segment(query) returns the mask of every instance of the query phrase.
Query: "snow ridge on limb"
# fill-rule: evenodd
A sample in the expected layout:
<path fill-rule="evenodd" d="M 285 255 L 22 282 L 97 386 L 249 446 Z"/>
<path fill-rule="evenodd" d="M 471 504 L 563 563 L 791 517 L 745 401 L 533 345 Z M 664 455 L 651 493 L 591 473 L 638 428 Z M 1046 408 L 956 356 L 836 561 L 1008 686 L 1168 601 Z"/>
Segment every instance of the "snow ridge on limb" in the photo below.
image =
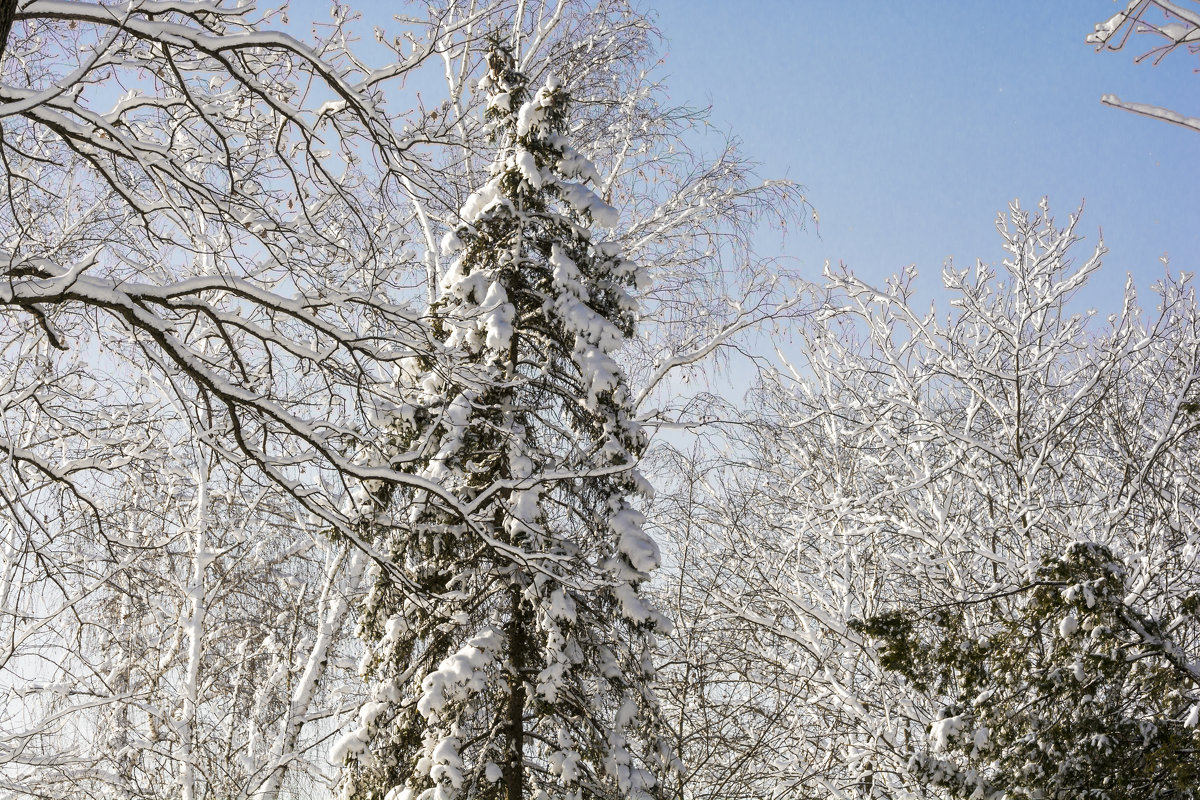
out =
<path fill-rule="evenodd" d="M 333 751 L 347 766 L 341 786 L 342 797 L 412 799 L 560 797 L 653 798 L 673 757 L 660 731 L 652 655 L 655 633 L 670 625 L 646 600 L 641 589 L 660 557 L 631 499 L 649 490 L 635 466 L 647 442 L 631 410 L 632 395 L 613 354 L 634 331 L 640 270 L 612 244 L 595 241 L 588 225 L 612 226 L 617 212 L 582 182 L 595 177 L 595 169 L 565 139 L 567 92 L 552 75 L 532 94 L 508 52 L 496 45 L 487 58 L 485 119 L 499 147 L 489 178 L 462 204 L 461 223 L 442 243 L 453 263 L 442 278 L 429 316 L 444 346 L 467 363 L 452 380 L 434 373 L 425 358 L 406 360 L 399 380 L 408 400 L 395 412 L 384 450 L 398 455 L 420 446 L 420 457 L 402 466 L 454 494 L 456 503 L 403 483 L 374 500 L 386 509 L 375 517 L 377 544 L 431 601 L 420 605 L 381 569 L 362 612 L 372 696 Z"/>
<path fill-rule="evenodd" d="M 1085 40 L 1100 50 L 1120 50 L 1134 33 L 1151 40 L 1156 40 L 1155 45 L 1134 59 L 1137 64 L 1149 58 L 1156 66 L 1170 53 L 1181 47 L 1193 55 L 1200 52 L 1200 4 L 1194 0 L 1130 0 L 1125 8 L 1104 21 L 1096 24 L 1092 33 Z M 1200 132 L 1200 119 L 1169 108 L 1145 103 L 1124 101 L 1112 94 L 1104 94 L 1100 100 L 1104 104 Z"/>

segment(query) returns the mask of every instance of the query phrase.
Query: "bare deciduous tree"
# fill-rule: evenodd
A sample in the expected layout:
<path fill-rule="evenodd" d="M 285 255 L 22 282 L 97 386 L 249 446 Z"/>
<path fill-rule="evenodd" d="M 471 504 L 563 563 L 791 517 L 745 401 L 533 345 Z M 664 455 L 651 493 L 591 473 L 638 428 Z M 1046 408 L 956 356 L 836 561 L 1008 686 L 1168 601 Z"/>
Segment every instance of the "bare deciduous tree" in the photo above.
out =
<path fill-rule="evenodd" d="M 892 612 L 910 613 L 929 624 L 951 617 L 967 642 L 993 640 L 1008 620 L 1029 618 L 1037 571 L 1078 542 L 1098 542 L 1121 559 L 1130 591 L 1124 601 L 1163 625 L 1186 658 L 1194 661 L 1200 628 L 1188 600 L 1200 587 L 1195 552 L 1197 453 L 1196 381 L 1200 370 L 1200 314 L 1190 282 L 1169 276 L 1157 286 L 1156 311 L 1142 312 L 1128 283 L 1122 309 L 1105 320 L 1077 308 L 1076 294 L 1099 267 L 1102 247 L 1085 260 L 1072 258 L 1077 219 L 1058 229 L 1045 211 L 1033 215 L 1016 207 L 998 224 L 1009 256 L 1000 267 L 946 268 L 943 273 L 949 308 L 921 310 L 909 270 L 878 290 L 845 271 L 830 273 L 815 319 L 800 329 L 800 358 L 786 371 L 765 376 L 754 413 L 727 427 L 727 456 L 700 464 L 691 485 L 700 490 L 678 517 L 705 530 L 703 558 L 688 561 L 695 598 L 682 622 L 716 652 L 734 640 L 753 651 L 757 664 L 796 699 L 776 719 L 775 744 L 750 754 L 762 772 L 802 765 L 804 781 L 774 787 L 798 795 L 910 796 L 933 790 L 915 755 L 936 755 L 956 698 L 957 684 L 918 685 L 896 671 L 885 640 L 855 622 Z M 734 716 L 746 699 L 734 691 L 710 700 Z M 1170 706 L 1174 726 L 1186 731 L 1188 702 Z M 1176 674 L 1179 697 L 1195 697 L 1184 671 Z M 720 730 L 708 748 L 739 752 Z M 1085 736 L 1084 728 L 1060 727 L 1044 736 Z M 1059 747 L 1065 761 L 1088 748 Z M 964 760 L 971 753 L 973 729 L 965 730 Z M 689 793 L 703 795 L 711 784 L 701 780 Z"/>
<path fill-rule="evenodd" d="M 390 561 L 372 548 L 354 492 L 365 484 L 402 483 L 455 504 L 454 496 L 403 467 L 422 444 L 386 463 L 370 462 L 389 412 L 403 401 L 395 368 L 413 354 L 446 379 L 462 366 L 429 329 L 425 303 L 446 269 L 438 244 L 487 168 L 479 75 L 490 35 L 507 38 L 531 76 L 570 75 L 576 119 L 571 132 L 601 169 L 600 193 L 625 211 L 609 236 L 654 273 L 656 286 L 643 300 L 645 335 L 624 352 L 643 419 L 671 422 L 684 412 L 654 388 L 732 346 L 756 323 L 795 312 L 795 303 L 750 246 L 750 232 L 769 213 L 805 207 L 795 186 L 759 182 L 735 146 L 722 141 L 711 159 L 691 149 L 703 115 L 667 106 L 649 68 L 657 36 L 651 23 L 624 3 L 431 3 L 379 27 L 375 45 L 356 40 L 362 23 L 343 5 L 304 39 L 287 13 L 204 2 L 64 3 L 36 0 L 16 4 L 0 71 L 0 352 L 0 537 L 0 714 L 0 776 L 17 796 L 241 797 L 322 791 L 335 777 L 323 753 L 364 696 L 352 609 L 368 568 L 388 571 Z"/>

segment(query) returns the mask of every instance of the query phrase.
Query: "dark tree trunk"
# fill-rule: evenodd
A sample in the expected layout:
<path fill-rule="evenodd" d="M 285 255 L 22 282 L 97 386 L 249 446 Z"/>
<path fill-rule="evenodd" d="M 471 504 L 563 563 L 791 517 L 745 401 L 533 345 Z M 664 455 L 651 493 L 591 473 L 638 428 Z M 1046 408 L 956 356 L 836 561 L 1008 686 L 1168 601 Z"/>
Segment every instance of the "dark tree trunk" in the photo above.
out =
<path fill-rule="evenodd" d="M 18 0 L 0 0 L 0 56 L 1 58 L 6 50 L 7 42 L 17 10 Z"/>
<path fill-rule="evenodd" d="M 524 746 L 525 667 L 527 659 L 527 612 L 524 607 L 522 587 L 515 580 L 510 589 L 511 617 L 506 634 L 512 672 L 507 711 L 506 738 L 507 757 L 503 777 L 505 788 L 506 800 L 523 800 L 524 778 L 523 768 Z"/>

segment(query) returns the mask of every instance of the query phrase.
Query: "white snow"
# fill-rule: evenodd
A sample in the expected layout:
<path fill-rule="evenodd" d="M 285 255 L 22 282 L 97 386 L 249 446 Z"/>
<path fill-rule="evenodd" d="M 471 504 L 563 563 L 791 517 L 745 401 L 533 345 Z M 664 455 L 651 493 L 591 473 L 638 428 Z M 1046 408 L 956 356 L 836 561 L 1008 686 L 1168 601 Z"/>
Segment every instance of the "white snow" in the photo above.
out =
<path fill-rule="evenodd" d="M 564 201 L 579 213 L 589 216 L 594 223 L 600 227 L 612 229 L 619 223 L 619 213 L 617 209 L 607 203 L 594 192 L 582 184 L 574 183 L 560 184 L 559 191 Z"/>
<path fill-rule="evenodd" d="M 636 570 L 643 573 L 648 573 L 658 568 L 661 562 L 661 554 L 657 545 L 651 537 L 644 533 L 643 528 L 645 517 L 639 512 L 626 506 L 613 516 L 611 523 L 614 530 L 618 535 L 618 548 Z"/>
<path fill-rule="evenodd" d="M 504 111 L 511 111 L 511 94 L 508 92 L 499 92 L 490 96 L 487 103 L 488 109 L 498 109 Z"/>
<path fill-rule="evenodd" d="M 515 164 L 524 179 L 535 189 L 541 189 L 546 182 L 541 170 L 537 167 L 534 155 L 527 150 L 521 149 L 515 154 Z"/>
<path fill-rule="evenodd" d="M 422 682 L 423 695 L 417 701 L 418 712 L 429 721 L 436 721 L 449 701 L 463 699 L 470 694 L 481 690 L 486 684 L 484 670 L 493 660 L 503 641 L 502 634 L 488 627 L 474 637 L 461 649 L 441 662 L 437 670 L 427 675 Z"/>
<path fill-rule="evenodd" d="M 448 256 L 452 255 L 460 250 L 463 244 L 456 232 L 452 230 L 446 233 L 441 241 L 441 251 L 443 255 Z"/>
<path fill-rule="evenodd" d="M 964 725 L 964 718 L 961 714 L 935 720 L 931 725 L 930 732 L 930 737 L 933 743 L 933 751 L 938 752 L 946 750 L 951 740 L 960 734 Z"/>
<path fill-rule="evenodd" d="M 627 582 L 621 582 L 614 587 L 613 591 L 620 603 L 623 616 L 637 623 L 644 623 L 651 619 L 653 613 L 649 605 L 639 592 Z"/>
<path fill-rule="evenodd" d="M 463 781 L 463 762 L 459 754 L 460 740 L 454 736 L 449 736 L 440 740 L 433 750 L 431 756 L 433 763 L 429 773 L 430 777 L 435 781 L 448 780 L 455 789 L 461 788 Z"/>
<path fill-rule="evenodd" d="M 561 586 L 551 593 L 550 602 L 546 612 L 552 619 L 574 623 L 576 619 L 576 605 L 574 601 Z"/>
<path fill-rule="evenodd" d="M 361 728 L 356 729 L 336 739 L 329 752 L 328 759 L 332 764 L 342 764 L 347 756 L 365 751 L 368 734 L 366 730 Z"/>
<path fill-rule="evenodd" d="M 462 219 L 469 223 L 475 222 L 487 211 L 497 204 L 507 204 L 508 202 L 499 191 L 499 177 L 494 177 L 480 189 L 472 193 L 460 209 L 460 215 Z"/>

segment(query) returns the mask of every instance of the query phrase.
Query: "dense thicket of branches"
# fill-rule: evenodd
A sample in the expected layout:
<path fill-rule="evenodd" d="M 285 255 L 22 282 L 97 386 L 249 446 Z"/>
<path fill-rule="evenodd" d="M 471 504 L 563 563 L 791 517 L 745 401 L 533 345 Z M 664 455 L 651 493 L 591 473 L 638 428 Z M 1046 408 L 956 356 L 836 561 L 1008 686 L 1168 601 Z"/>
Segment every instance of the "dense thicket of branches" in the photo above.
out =
<path fill-rule="evenodd" d="M 728 426 L 729 455 L 689 460 L 688 477 L 672 495 L 675 543 L 690 568 L 679 577 L 680 655 L 704 680 L 688 691 L 710 691 L 711 716 L 741 724 L 755 736 L 711 735 L 705 717 L 681 717 L 697 752 L 738 759 L 742 796 L 863 796 L 1062 797 L 1193 796 L 1199 694 L 1195 664 L 1200 645 L 1197 474 L 1200 315 L 1191 282 L 1167 276 L 1158 286 L 1154 312 L 1142 312 L 1128 283 L 1122 310 L 1104 320 L 1078 309 L 1073 298 L 1099 267 L 1102 247 L 1085 260 L 1074 257 L 1076 218 L 1065 227 L 1015 206 L 998 224 L 1009 257 L 998 267 L 946 268 L 942 275 L 949 302 L 931 307 L 916 300 L 911 270 L 877 290 L 844 271 L 829 274 L 816 319 L 801 328 L 799 358 L 788 371 L 766 376 L 757 394 L 757 411 Z M 1081 561 L 1080 542 L 1112 556 Z"/>
<path fill-rule="evenodd" d="M 1098 269 L 1103 248 L 1080 260 L 1074 228 L 1015 207 L 998 224 L 1010 257 L 1000 266 L 945 270 L 946 308 L 919 311 L 911 270 L 877 290 L 843 269 L 806 288 L 755 249 L 760 224 L 798 227 L 808 206 L 794 184 L 759 181 L 734 142 L 707 134 L 703 112 L 670 106 L 654 74 L 658 38 L 651 19 L 623 0 L 505 0 L 414 3 L 390 19 L 363 19 L 338 3 L 322 24 L 218 0 L 17 0 L 0 7 L 0 269 L 0 788 L 12 797 L 242 798 L 372 793 L 372 797 L 950 797 L 1191 797 L 1196 783 L 1200 569 L 1197 553 L 1200 319 L 1190 281 L 1166 276 L 1148 313 L 1127 284 L 1122 310 L 1105 320 L 1075 308 L 1077 292 Z M 765 325 L 796 340 L 742 405 L 686 390 L 678 378 L 709 371 Z M 1117 49 L 1134 30 L 1162 39 L 1155 56 L 1194 46 L 1198 19 L 1186 1 L 1141 0 L 1097 28 L 1093 43 Z M 1132 109 L 1194 127 L 1179 114 Z"/>
<path fill-rule="evenodd" d="M 360 20 L 342 5 L 313 29 L 287 12 L 205 2 L 106 4 L 18 2 L 0 70 L 0 353 L 0 504 L 0 777 L 18 794 L 225 797 L 318 791 L 335 777 L 324 753 L 365 696 L 352 609 L 367 587 L 366 572 L 394 569 L 363 529 L 360 492 L 404 485 L 457 505 L 455 495 L 406 466 L 404 452 L 384 465 L 373 459 L 394 409 L 407 402 L 399 366 L 416 355 L 432 376 L 450 379 L 464 367 L 431 327 L 427 304 L 450 266 L 438 245 L 472 192 L 486 181 L 491 159 L 479 81 L 490 40 L 502 39 L 535 83 L 552 73 L 571 76 L 572 133 L 598 168 L 596 191 L 622 211 L 605 237 L 648 268 L 655 281 L 641 296 L 642 335 L 619 355 L 630 375 L 635 414 L 653 424 L 677 420 L 687 407 L 662 390 L 673 373 L 719 353 L 759 320 L 791 313 L 795 303 L 754 253 L 750 233 L 757 222 L 803 204 L 793 185 L 758 183 L 732 142 L 700 155 L 702 114 L 668 106 L 649 71 L 658 39 L 651 22 L 623 2 L 417 4 L 393 20 Z"/>

